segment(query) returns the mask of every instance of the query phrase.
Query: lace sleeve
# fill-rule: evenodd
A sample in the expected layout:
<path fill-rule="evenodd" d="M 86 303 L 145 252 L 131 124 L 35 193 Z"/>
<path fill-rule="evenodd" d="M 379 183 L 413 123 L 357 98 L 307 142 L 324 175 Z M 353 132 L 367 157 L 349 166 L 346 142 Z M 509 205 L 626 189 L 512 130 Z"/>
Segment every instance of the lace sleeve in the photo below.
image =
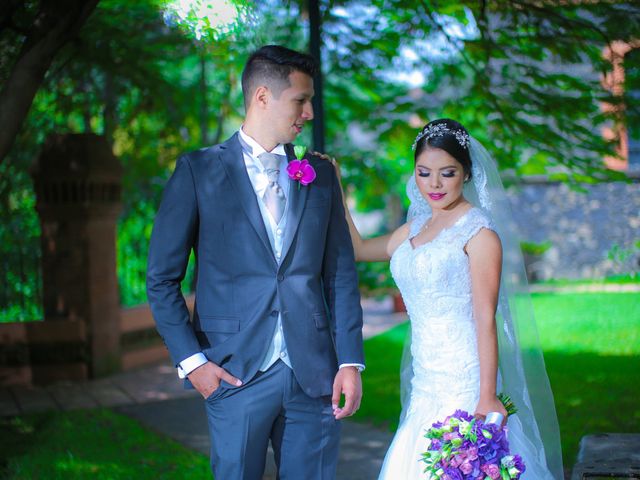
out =
<path fill-rule="evenodd" d="M 484 228 L 491 230 L 497 234 L 497 230 L 495 226 L 488 216 L 479 208 L 475 208 L 469 213 L 464 230 L 464 233 L 461 237 L 463 247 Z"/>

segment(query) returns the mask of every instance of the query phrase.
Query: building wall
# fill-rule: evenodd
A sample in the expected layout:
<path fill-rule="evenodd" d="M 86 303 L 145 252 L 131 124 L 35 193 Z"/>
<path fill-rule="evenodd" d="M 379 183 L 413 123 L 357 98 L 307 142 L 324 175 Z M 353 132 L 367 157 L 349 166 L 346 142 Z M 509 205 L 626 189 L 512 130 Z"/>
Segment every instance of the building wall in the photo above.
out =
<path fill-rule="evenodd" d="M 530 179 L 516 186 L 510 187 L 508 191 L 522 240 L 536 243 L 551 242 L 551 246 L 543 255 L 537 265 L 538 279 L 561 278 L 596 278 L 614 274 L 640 271 L 640 249 L 633 245 L 640 240 L 640 175 L 633 174 L 631 183 L 605 183 L 583 186 L 587 193 L 573 190 L 566 185 L 539 179 Z M 627 250 L 630 255 L 623 261 L 616 261 L 606 258 L 616 245 L 618 249 Z"/>

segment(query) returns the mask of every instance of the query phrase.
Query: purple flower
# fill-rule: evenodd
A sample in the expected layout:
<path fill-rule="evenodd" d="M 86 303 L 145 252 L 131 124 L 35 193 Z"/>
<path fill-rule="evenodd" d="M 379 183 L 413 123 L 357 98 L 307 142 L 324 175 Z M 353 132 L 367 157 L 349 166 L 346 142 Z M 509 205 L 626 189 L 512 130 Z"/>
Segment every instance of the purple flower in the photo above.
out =
<path fill-rule="evenodd" d="M 314 169 L 307 160 L 292 160 L 287 167 L 287 171 L 289 178 L 295 181 L 299 181 L 303 185 L 308 185 L 314 181 L 316 177 L 316 173 Z"/>
<path fill-rule="evenodd" d="M 459 419 L 471 422 L 473 420 L 473 416 L 466 412 L 467 411 L 459 410 L 460 409 L 456 410 L 452 416 Z"/>
<path fill-rule="evenodd" d="M 461 410 L 457 410 L 451 415 L 445 418 L 444 422 L 435 422 L 432 427 L 426 432 L 425 437 L 431 440 L 428 450 L 422 456 L 427 465 L 425 472 L 435 475 L 442 480 L 500 480 L 504 477 L 514 480 L 518 480 L 524 469 L 524 464 L 521 457 L 510 454 L 506 430 L 497 425 L 490 424 L 486 425 L 481 420 L 477 420 L 467 413 Z"/>
<path fill-rule="evenodd" d="M 502 468 L 507 472 L 509 476 L 508 478 L 516 479 L 520 478 L 521 474 L 526 470 L 526 468 L 522 459 L 519 455 L 508 455 L 502 458 L 501 463 Z"/>
<path fill-rule="evenodd" d="M 461 473 L 457 468 L 445 468 L 444 472 L 443 479 L 452 480 L 464 480 L 464 478 Z"/>
<path fill-rule="evenodd" d="M 448 432 L 450 433 L 445 433 L 443 436 L 443 440 L 446 441 L 452 441 L 452 440 L 460 438 L 459 434 L 456 432 Z"/>
<path fill-rule="evenodd" d="M 469 459 L 472 460 L 476 460 L 478 457 L 478 448 L 475 446 L 471 446 L 467 448 L 467 454 Z"/>
<path fill-rule="evenodd" d="M 500 468 L 496 464 L 490 463 L 491 464 L 486 464 L 481 467 L 481 470 L 488 476 L 493 480 L 497 480 L 501 478 Z"/>
<path fill-rule="evenodd" d="M 468 475 L 472 473 L 474 469 L 472 464 L 468 461 L 464 461 L 459 467 L 460 471 L 465 475 Z"/>
<path fill-rule="evenodd" d="M 436 422 L 432 424 L 432 428 L 435 429 L 439 429 L 443 426 L 443 422 Z"/>

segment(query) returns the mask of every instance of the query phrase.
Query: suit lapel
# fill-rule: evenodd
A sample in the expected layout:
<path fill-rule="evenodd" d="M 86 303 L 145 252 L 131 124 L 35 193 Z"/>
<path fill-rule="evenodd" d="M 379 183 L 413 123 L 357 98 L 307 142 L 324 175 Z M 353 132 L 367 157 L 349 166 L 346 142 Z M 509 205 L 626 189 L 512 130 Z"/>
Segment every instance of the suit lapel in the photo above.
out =
<path fill-rule="evenodd" d="M 283 238 L 282 258 L 285 258 L 292 243 L 298 228 L 302 215 L 310 186 L 303 186 L 294 180 L 290 180 L 288 204 L 288 216 L 284 239 Z M 290 161 L 295 160 L 295 156 L 292 144 L 286 144 L 285 149 L 289 163 Z"/>
<path fill-rule="evenodd" d="M 257 234 L 275 262 L 275 259 L 257 201 L 256 195 L 247 173 L 243 159 L 242 149 L 237 138 L 238 132 L 221 145 L 222 153 L 219 155 L 223 166 L 233 186 L 238 193 L 238 197 L 242 207 L 250 222 Z"/>

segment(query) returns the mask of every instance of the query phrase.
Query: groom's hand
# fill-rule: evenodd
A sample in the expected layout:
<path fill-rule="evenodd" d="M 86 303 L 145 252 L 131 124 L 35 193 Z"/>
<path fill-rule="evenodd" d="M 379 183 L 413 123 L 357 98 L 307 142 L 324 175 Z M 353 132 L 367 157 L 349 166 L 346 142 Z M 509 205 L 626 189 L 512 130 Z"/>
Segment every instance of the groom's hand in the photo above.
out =
<path fill-rule="evenodd" d="M 218 388 L 222 380 L 232 385 L 241 386 L 242 382 L 222 368 L 210 361 L 195 369 L 187 375 L 188 378 L 198 392 L 206 399 Z"/>
<path fill-rule="evenodd" d="M 345 366 L 338 371 L 334 380 L 332 400 L 333 411 L 336 421 L 352 415 L 359 409 L 362 396 L 362 386 L 360 372 L 356 367 L 350 366 Z M 344 405 L 340 408 L 340 401 L 343 394 L 345 398 Z"/>

